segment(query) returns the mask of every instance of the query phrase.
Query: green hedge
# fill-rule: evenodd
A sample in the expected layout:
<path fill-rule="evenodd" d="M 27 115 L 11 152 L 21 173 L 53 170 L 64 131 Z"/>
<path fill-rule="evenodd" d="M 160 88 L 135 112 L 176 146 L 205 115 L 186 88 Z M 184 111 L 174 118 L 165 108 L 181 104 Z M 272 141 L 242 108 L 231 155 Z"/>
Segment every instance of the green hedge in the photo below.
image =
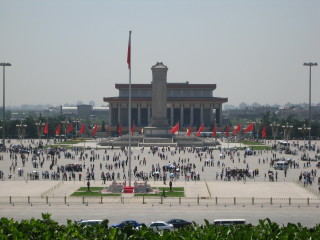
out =
<path fill-rule="evenodd" d="M 67 225 L 60 225 L 51 219 L 49 214 L 42 214 L 43 219 L 39 220 L 33 219 L 19 222 L 12 219 L 0 218 L 0 239 L 15 239 L 19 240 L 28 239 L 57 239 L 61 240 L 66 239 L 112 239 L 116 240 L 135 239 L 143 240 L 146 239 L 150 240 L 157 239 L 182 239 L 186 240 L 197 239 L 207 240 L 220 239 L 239 239 L 243 240 L 250 239 L 277 239 L 281 240 L 320 239 L 320 225 L 310 228 L 304 227 L 300 224 L 289 224 L 286 226 L 280 226 L 276 223 L 270 221 L 269 219 L 261 220 L 257 226 L 250 225 L 252 224 L 228 226 L 214 226 L 205 220 L 205 224 L 200 226 L 195 224 L 172 232 L 162 232 L 159 234 L 153 233 L 153 231 L 144 226 L 140 230 L 135 230 L 129 227 L 121 229 L 108 228 L 108 219 L 102 225 L 90 226 L 80 225 L 68 220 Z"/>

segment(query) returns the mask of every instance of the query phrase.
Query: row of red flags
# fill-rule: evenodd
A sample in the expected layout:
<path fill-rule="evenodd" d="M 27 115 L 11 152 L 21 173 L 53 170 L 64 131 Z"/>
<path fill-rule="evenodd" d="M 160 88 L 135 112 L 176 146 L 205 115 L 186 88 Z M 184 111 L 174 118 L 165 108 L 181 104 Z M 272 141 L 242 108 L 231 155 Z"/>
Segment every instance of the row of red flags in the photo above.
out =
<path fill-rule="evenodd" d="M 250 123 L 244 131 L 244 134 L 248 132 L 253 131 L 254 125 L 253 123 Z M 175 134 L 178 130 L 179 132 L 179 122 L 169 131 L 173 134 Z M 262 138 L 266 138 L 267 129 L 265 124 L 263 128 L 261 134 Z M 200 136 L 200 134 L 204 129 L 204 125 L 203 122 L 196 133 L 196 136 Z M 237 133 L 241 130 L 241 126 L 242 125 L 238 124 L 236 129 L 234 130 L 233 135 L 237 135 Z M 217 128 L 215 123 L 213 129 L 212 133 L 212 137 L 216 137 Z M 228 138 L 229 134 L 229 125 L 226 126 L 225 134 Z M 190 136 L 191 134 L 191 127 L 188 127 L 187 130 L 187 136 Z"/>
<path fill-rule="evenodd" d="M 43 134 L 48 134 L 49 127 L 48 123 L 46 123 L 43 129 Z M 55 134 L 56 135 L 60 135 L 61 128 L 61 124 L 59 123 L 56 129 Z M 67 130 L 66 131 L 67 134 L 71 133 L 73 129 L 73 125 L 74 124 L 70 123 Z M 85 125 L 86 124 L 82 123 L 79 133 L 79 134 L 83 134 L 85 131 Z M 95 136 L 98 128 L 98 126 L 96 123 L 93 128 L 92 135 Z"/>

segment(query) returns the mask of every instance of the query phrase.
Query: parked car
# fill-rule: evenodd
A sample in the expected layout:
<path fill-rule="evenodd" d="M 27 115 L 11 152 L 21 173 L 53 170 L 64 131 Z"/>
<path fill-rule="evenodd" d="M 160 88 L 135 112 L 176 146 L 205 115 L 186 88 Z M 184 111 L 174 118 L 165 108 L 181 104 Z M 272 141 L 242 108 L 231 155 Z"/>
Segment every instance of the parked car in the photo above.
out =
<path fill-rule="evenodd" d="M 84 224 L 88 226 L 101 225 L 103 221 L 104 220 L 81 220 L 76 222 L 79 224 Z"/>
<path fill-rule="evenodd" d="M 112 228 L 122 228 L 129 225 L 130 226 L 135 227 L 133 228 L 137 228 L 141 226 L 142 226 L 142 224 L 134 220 L 125 220 L 121 222 L 120 223 L 111 225 Z"/>
<path fill-rule="evenodd" d="M 155 233 L 158 233 L 160 231 L 173 231 L 174 229 L 173 225 L 162 221 L 155 221 L 157 222 L 152 222 L 147 226 L 150 228 L 152 228 Z"/>
<path fill-rule="evenodd" d="M 193 224 L 192 223 L 192 222 L 181 219 L 171 219 L 167 221 L 166 222 L 166 223 L 171 224 L 172 224 L 174 228 L 179 228 Z"/>
<path fill-rule="evenodd" d="M 221 225 L 228 226 L 240 224 L 246 224 L 246 223 L 245 219 L 218 219 L 214 220 L 213 224 L 216 225 Z"/>

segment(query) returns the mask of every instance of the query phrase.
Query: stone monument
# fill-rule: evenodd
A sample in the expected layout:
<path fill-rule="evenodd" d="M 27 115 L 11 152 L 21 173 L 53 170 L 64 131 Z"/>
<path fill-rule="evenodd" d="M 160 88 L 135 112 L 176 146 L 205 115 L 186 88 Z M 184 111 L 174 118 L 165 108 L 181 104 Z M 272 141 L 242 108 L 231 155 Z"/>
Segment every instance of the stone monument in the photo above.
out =
<path fill-rule="evenodd" d="M 151 68 L 152 72 L 152 111 L 151 126 L 144 128 L 144 133 L 146 137 L 171 137 L 169 130 L 170 130 L 168 122 L 167 113 L 167 74 L 168 68 L 162 62 L 158 63 Z"/>

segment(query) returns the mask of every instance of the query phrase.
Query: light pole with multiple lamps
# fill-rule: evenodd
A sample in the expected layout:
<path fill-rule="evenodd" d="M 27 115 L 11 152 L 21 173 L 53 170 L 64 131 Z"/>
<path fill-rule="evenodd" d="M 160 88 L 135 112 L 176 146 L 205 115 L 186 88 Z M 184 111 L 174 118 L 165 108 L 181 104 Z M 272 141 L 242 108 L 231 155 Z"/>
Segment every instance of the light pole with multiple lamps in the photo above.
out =
<path fill-rule="evenodd" d="M 310 133 L 311 128 L 306 126 L 305 123 L 303 126 L 298 128 L 298 130 L 302 132 L 304 137 L 304 152 L 306 147 L 305 142 L 305 137 L 307 132 L 309 131 Z"/>
<path fill-rule="evenodd" d="M 276 146 L 276 137 L 278 133 L 278 127 L 281 125 L 275 122 L 274 121 L 271 125 L 270 123 L 270 127 L 272 128 L 272 134 L 274 138 L 274 146 Z"/>
<path fill-rule="evenodd" d="M 316 62 L 312 63 L 314 62 L 308 62 L 310 63 L 306 63 L 302 64 L 305 66 L 309 66 L 309 127 L 311 131 L 311 71 L 312 66 L 317 66 L 317 63 Z M 308 141 L 309 151 L 311 148 L 311 132 L 310 130 L 309 133 L 309 137 Z"/>
<path fill-rule="evenodd" d="M 77 136 L 77 132 L 78 128 L 77 127 L 80 122 L 80 120 L 79 119 L 75 119 L 73 122 L 75 125 L 75 136 Z"/>
<path fill-rule="evenodd" d="M 262 122 L 259 120 L 255 121 L 257 122 L 253 122 L 254 124 L 254 129 L 256 132 L 257 142 L 259 137 L 259 133 L 260 127 Z"/>
<path fill-rule="evenodd" d="M 293 126 L 291 125 L 288 124 L 290 123 L 286 123 L 286 125 L 283 125 L 282 128 L 284 128 L 284 137 L 287 143 L 285 144 L 287 144 L 287 148 L 289 148 L 289 141 L 288 143 L 291 131 L 293 128 Z"/>
<path fill-rule="evenodd" d="M 69 123 L 67 120 L 63 120 L 65 121 L 61 121 L 62 126 L 63 125 L 64 130 L 64 134 L 65 142 L 67 138 L 66 134 Z"/>
<path fill-rule="evenodd" d="M 22 140 L 25 134 L 25 128 L 28 126 L 24 124 L 23 124 L 21 120 L 20 124 L 17 124 L 16 126 L 18 129 L 18 133 L 20 140 L 22 146 Z"/>
<path fill-rule="evenodd" d="M 39 144 L 40 142 L 41 137 L 43 134 L 43 128 L 45 125 L 45 123 L 43 123 L 40 121 L 39 123 L 35 123 L 35 124 L 37 127 L 37 131 L 39 138 Z"/>
<path fill-rule="evenodd" d="M 3 123 L 2 127 L 3 141 L 3 146 L 5 149 L 5 67 L 11 66 L 11 63 L 0 63 L 0 66 L 4 67 L 3 68 Z"/>

